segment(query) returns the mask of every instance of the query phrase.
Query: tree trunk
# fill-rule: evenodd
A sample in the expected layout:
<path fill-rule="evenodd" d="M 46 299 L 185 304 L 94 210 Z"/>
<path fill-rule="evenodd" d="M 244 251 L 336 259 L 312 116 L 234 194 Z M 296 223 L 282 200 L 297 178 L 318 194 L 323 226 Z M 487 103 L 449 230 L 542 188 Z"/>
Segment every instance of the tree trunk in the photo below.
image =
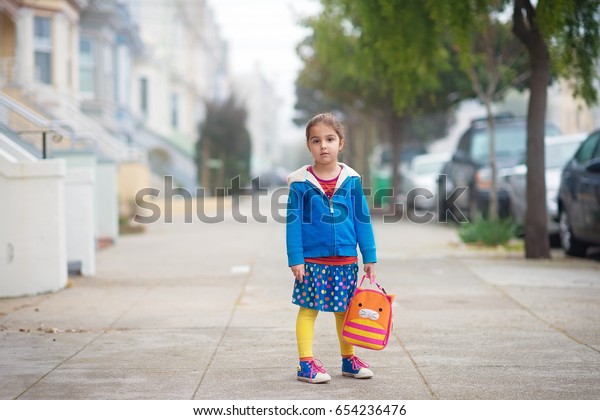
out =
<path fill-rule="evenodd" d="M 489 164 L 491 172 L 491 180 L 489 192 L 488 219 L 491 220 L 496 220 L 498 216 L 497 179 L 495 144 L 496 144 L 495 137 L 495 121 L 491 105 L 491 101 L 487 100 L 485 104 L 487 115 L 489 142 Z"/>
<path fill-rule="evenodd" d="M 547 88 L 549 81 L 549 71 L 550 61 L 546 45 L 540 36 L 536 47 L 530 51 L 531 68 L 530 97 L 528 110 L 527 133 L 527 204 L 525 230 L 525 252 L 526 258 L 550 258 L 550 251 L 548 235 L 545 175 L 545 116 L 547 100 Z"/>
<path fill-rule="evenodd" d="M 397 201 L 397 194 L 399 190 L 401 181 L 399 169 L 400 163 L 400 153 L 403 137 L 404 120 L 395 113 L 392 109 L 390 117 L 390 138 L 392 149 L 392 179 L 391 179 L 393 191 L 390 204 L 391 209 L 395 209 Z"/>
<path fill-rule="evenodd" d="M 545 177 L 545 156 L 544 152 L 545 124 L 545 116 L 547 100 L 547 88 L 549 80 L 550 57 L 546 43 L 538 27 L 536 20 L 536 11 L 529 0 L 514 0 L 513 30 L 516 35 L 527 48 L 529 55 L 531 71 L 530 84 L 530 96 L 528 108 L 527 129 L 527 205 L 525 221 L 525 257 L 531 259 L 550 258 L 550 251 L 548 235 Z"/>

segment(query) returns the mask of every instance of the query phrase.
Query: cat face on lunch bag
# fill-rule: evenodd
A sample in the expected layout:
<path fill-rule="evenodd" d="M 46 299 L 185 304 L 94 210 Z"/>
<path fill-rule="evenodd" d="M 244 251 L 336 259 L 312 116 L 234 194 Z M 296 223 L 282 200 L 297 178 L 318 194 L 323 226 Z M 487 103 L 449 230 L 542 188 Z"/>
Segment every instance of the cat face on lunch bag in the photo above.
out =
<path fill-rule="evenodd" d="M 368 319 L 381 325 L 382 328 L 387 328 L 392 312 L 391 310 L 395 295 L 386 295 L 378 293 L 366 293 L 364 291 L 357 293 L 352 299 L 356 301 L 349 309 L 349 313 L 348 318 L 352 320 L 357 319 Z"/>

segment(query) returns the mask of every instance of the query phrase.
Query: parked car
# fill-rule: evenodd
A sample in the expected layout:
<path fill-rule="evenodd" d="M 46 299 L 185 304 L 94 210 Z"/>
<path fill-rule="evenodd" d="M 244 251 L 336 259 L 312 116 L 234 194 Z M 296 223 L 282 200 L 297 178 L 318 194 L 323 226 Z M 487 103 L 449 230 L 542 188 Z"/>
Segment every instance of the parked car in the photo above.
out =
<path fill-rule="evenodd" d="M 390 197 L 384 194 L 378 193 L 392 188 L 392 174 L 393 170 L 392 159 L 393 154 L 391 148 L 388 144 L 383 145 L 381 144 L 375 147 L 370 157 L 369 165 L 370 169 L 372 195 L 376 206 L 380 206 L 389 202 Z M 402 202 L 406 194 L 405 187 L 405 180 L 409 164 L 413 157 L 425 153 L 425 149 L 420 146 L 416 147 L 404 147 L 401 151 L 398 157 L 398 172 L 400 184 L 395 186 L 396 199 Z M 381 197 L 376 200 L 375 197 Z"/>
<path fill-rule="evenodd" d="M 418 209 L 425 209 L 429 210 L 435 208 L 437 201 L 436 197 L 437 193 L 437 179 L 443 167 L 451 158 L 451 154 L 447 153 L 434 153 L 430 154 L 424 154 L 415 156 L 410 163 L 404 179 L 404 185 L 403 190 L 407 193 L 416 188 L 422 188 L 432 193 L 434 196 L 429 198 L 423 195 L 416 195 L 413 200 L 409 200 L 408 205 Z"/>
<path fill-rule="evenodd" d="M 562 169 L 570 158 L 572 158 L 579 146 L 587 136 L 586 132 L 577 134 L 545 137 L 545 176 L 548 223 L 548 232 L 554 242 L 559 232 L 558 217 L 558 191 Z M 507 192 L 509 200 L 510 215 L 520 229 L 524 225 L 527 206 L 526 182 L 527 166 L 523 163 L 514 167 L 502 170 L 499 174 L 499 186 Z"/>
<path fill-rule="evenodd" d="M 590 134 L 567 164 L 562 173 L 558 196 L 559 230 L 561 245 L 566 254 L 574 256 L 585 256 L 588 247 L 595 245 L 600 245 L 600 129 Z"/>
<path fill-rule="evenodd" d="M 441 182 L 446 182 L 445 188 L 448 193 L 459 187 L 467 189 L 456 199 L 455 203 L 459 210 L 472 219 L 479 213 L 486 214 L 489 201 L 489 196 L 491 185 L 491 171 L 489 165 L 489 139 L 487 118 L 474 119 L 470 126 L 460 139 L 456 150 L 451 159 L 444 167 L 438 180 L 438 191 L 445 186 Z M 502 114 L 494 117 L 495 123 L 495 153 L 497 170 L 514 166 L 523 162 L 526 151 L 526 119 L 508 114 Z M 498 207 L 500 216 L 506 218 L 509 214 L 509 200 L 507 192 L 501 188 L 497 188 Z M 554 125 L 546 124 L 546 135 L 559 135 L 560 131 Z"/>

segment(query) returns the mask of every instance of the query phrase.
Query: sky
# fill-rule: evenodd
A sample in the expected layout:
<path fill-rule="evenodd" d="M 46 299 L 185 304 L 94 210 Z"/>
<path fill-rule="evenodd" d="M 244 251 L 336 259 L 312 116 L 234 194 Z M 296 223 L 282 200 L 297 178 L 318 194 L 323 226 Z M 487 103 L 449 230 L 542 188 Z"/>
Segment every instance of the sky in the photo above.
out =
<path fill-rule="evenodd" d="M 250 72 L 258 66 L 266 77 L 275 87 L 278 96 L 283 102 L 281 129 L 294 129 L 290 121 L 293 114 L 293 108 L 295 100 L 294 84 L 297 74 L 301 67 L 301 63 L 295 52 L 296 45 L 309 33 L 297 23 L 299 18 L 317 14 L 320 8 L 318 0 L 207 0 L 219 27 L 222 38 L 228 42 L 229 50 L 230 69 L 234 76 Z"/>

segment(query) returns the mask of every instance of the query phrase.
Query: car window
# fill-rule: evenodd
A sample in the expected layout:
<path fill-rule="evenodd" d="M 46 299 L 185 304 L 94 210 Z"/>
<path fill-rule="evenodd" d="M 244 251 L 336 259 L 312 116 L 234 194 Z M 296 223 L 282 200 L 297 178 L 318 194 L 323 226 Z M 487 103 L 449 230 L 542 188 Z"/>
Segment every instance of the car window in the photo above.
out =
<path fill-rule="evenodd" d="M 496 151 L 496 156 L 511 156 L 524 154 L 526 149 L 526 132 L 524 126 L 518 126 L 514 127 L 497 127 L 495 135 Z M 471 144 L 471 156 L 475 162 L 482 164 L 488 161 L 489 157 L 489 143 L 487 130 L 482 130 L 475 133 Z"/>
<path fill-rule="evenodd" d="M 600 141 L 598 141 L 596 146 L 595 151 L 592 157 L 593 158 L 600 158 Z M 600 140 L 600 135 L 598 137 Z"/>
<path fill-rule="evenodd" d="M 466 152 L 468 152 L 468 143 L 471 132 L 471 130 L 468 130 L 468 131 L 464 133 L 462 137 L 460 139 L 458 144 L 457 149 Z"/>
<path fill-rule="evenodd" d="M 575 152 L 581 143 L 579 142 L 566 142 L 568 143 L 563 143 L 547 145 L 545 149 L 545 160 L 546 168 L 562 168 L 570 158 L 572 158 Z"/>
<path fill-rule="evenodd" d="M 600 133 L 595 133 L 586 139 L 577 152 L 575 156 L 575 160 L 579 163 L 582 164 L 586 162 L 591 159 L 594 154 L 594 152 L 597 147 L 599 138 L 600 138 Z"/>
<path fill-rule="evenodd" d="M 382 151 L 380 157 L 380 165 L 390 165 L 392 162 L 392 152 L 389 150 L 386 149 Z"/>

